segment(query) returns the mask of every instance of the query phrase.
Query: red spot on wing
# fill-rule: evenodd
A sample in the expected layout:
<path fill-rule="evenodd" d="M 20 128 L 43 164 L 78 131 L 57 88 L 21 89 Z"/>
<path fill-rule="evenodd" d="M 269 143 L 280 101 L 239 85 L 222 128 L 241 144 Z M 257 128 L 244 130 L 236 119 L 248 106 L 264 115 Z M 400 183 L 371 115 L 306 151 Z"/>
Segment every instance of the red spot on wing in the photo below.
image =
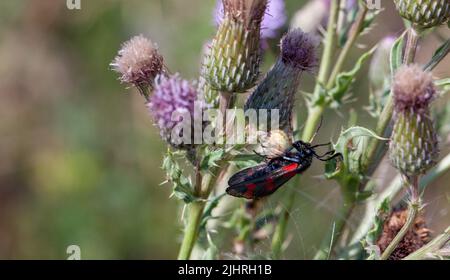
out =
<path fill-rule="evenodd" d="M 283 171 L 290 172 L 295 171 L 297 168 L 299 164 L 297 163 L 294 163 L 290 164 L 286 166 L 283 167 Z"/>
<path fill-rule="evenodd" d="M 252 198 L 254 196 L 254 192 L 257 186 L 256 184 L 247 184 L 246 187 L 247 190 L 246 191 L 244 194 L 244 197 L 248 198 Z"/>
<path fill-rule="evenodd" d="M 268 178 L 266 182 L 266 186 L 265 187 L 268 191 L 272 191 L 273 190 L 277 187 L 273 179 L 274 178 Z"/>

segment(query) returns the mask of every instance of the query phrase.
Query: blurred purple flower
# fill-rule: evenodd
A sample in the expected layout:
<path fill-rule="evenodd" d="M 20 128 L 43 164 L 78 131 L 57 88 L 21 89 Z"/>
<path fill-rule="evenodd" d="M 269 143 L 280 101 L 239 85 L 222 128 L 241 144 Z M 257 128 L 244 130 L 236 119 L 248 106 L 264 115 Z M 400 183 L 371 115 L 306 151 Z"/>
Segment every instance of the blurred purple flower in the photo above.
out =
<path fill-rule="evenodd" d="M 306 32 L 316 32 L 321 27 L 326 27 L 328 21 L 331 2 L 330 0 L 310 0 L 300 9 L 296 12 L 292 18 L 291 23 L 291 28 L 300 28 Z M 346 15 L 358 7 L 358 0 L 347 0 L 345 4 L 345 9 L 342 10 Z"/>
<path fill-rule="evenodd" d="M 194 115 L 194 103 L 197 98 L 197 88 L 190 82 L 182 79 L 178 73 L 169 77 L 162 75 L 157 76 L 155 80 L 155 85 L 154 92 L 147 105 L 151 115 L 152 115 L 156 124 L 160 129 L 160 134 L 162 138 L 172 144 L 171 141 L 171 135 L 172 131 L 176 125 L 183 121 L 183 116 L 187 115 L 191 117 L 191 122 Z M 175 112 L 178 117 L 176 118 L 172 118 Z"/>
<path fill-rule="evenodd" d="M 278 34 L 278 30 L 283 27 L 286 22 L 287 18 L 284 0 L 269 0 L 268 4 L 261 26 L 261 38 L 264 39 L 276 38 Z M 224 15 L 222 1 L 218 0 L 216 6 L 214 10 L 214 21 L 217 27 L 222 22 Z"/>

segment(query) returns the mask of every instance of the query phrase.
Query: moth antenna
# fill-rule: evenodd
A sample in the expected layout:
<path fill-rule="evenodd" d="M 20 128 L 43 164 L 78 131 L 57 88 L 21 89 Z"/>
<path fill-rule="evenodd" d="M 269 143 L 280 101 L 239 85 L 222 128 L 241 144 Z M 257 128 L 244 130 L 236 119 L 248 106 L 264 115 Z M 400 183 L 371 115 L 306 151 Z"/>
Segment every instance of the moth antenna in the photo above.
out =
<path fill-rule="evenodd" d="M 312 143 L 317 135 L 319 130 L 320 130 L 321 127 L 323 122 L 323 116 L 321 116 L 319 124 L 315 132 L 309 142 L 310 143 Z"/>

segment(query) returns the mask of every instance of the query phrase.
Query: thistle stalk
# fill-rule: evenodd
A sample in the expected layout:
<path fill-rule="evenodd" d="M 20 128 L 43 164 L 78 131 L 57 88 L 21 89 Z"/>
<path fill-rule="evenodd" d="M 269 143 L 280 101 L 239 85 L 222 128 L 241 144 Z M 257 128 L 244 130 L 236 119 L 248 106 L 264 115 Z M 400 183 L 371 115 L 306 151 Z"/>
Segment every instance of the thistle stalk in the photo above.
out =
<path fill-rule="evenodd" d="M 189 206 L 189 210 L 188 215 L 189 219 L 187 225 L 185 229 L 183 240 L 179 251 L 178 260 L 188 260 L 190 257 L 193 248 L 196 242 L 198 234 L 199 227 L 205 204 L 203 201 L 192 202 Z"/>
<path fill-rule="evenodd" d="M 341 0 L 332 0 L 330 8 L 330 16 L 327 28 L 327 32 L 324 43 L 324 49 L 319 70 L 317 81 L 314 92 L 313 96 L 319 96 L 323 86 L 327 83 L 327 79 L 330 69 L 335 48 L 336 30 L 340 4 Z M 314 106 L 311 108 L 309 108 L 308 115 L 303 132 L 302 137 L 303 141 L 309 141 L 313 135 L 315 130 L 324 110 L 324 106 Z"/>
<path fill-rule="evenodd" d="M 409 183 L 411 192 L 411 199 L 409 207 L 408 217 L 404 225 L 382 254 L 380 260 L 387 260 L 397 247 L 414 224 L 420 209 L 420 201 L 418 191 L 419 188 L 418 183 L 418 176 L 413 176 L 407 179 Z"/>

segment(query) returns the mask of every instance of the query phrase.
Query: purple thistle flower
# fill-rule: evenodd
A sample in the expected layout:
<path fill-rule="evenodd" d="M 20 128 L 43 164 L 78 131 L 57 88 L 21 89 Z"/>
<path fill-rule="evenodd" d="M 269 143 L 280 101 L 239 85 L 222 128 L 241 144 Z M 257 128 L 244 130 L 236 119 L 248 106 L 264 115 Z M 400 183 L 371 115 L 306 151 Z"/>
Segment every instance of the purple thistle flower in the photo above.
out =
<path fill-rule="evenodd" d="M 321 39 L 317 37 L 304 32 L 300 29 L 293 29 L 283 37 L 281 41 L 281 59 L 285 64 L 298 69 L 305 71 L 311 71 L 317 66 L 318 62 L 318 58 L 316 52 Z"/>
<path fill-rule="evenodd" d="M 283 27 L 286 22 L 287 18 L 284 0 L 269 0 L 267 8 L 261 24 L 261 39 L 267 39 L 276 38 L 278 34 L 278 30 Z M 214 21 L 217 27 L 220 25 L 223 19 L 224 15 L 222 0 L 218 0 L 216 6 L 214 10 Z"/>
<path fill-rule="evenodd" d="M 183 121 L 183 116 L 189 116 L 193 123 L 195 102 L 198 95 L 196 87 L 190 82 L 182 79 L 178 73 L 169 77 L 162 75 L 156 76 L 155 83 L 154 92 L 147 105 L 151 115 L 153 116 L 155 123 L 159 128 L 161 137 L 172 145 L 176 144 L 171 139 L 173 129 L 181 122 Z"/>

